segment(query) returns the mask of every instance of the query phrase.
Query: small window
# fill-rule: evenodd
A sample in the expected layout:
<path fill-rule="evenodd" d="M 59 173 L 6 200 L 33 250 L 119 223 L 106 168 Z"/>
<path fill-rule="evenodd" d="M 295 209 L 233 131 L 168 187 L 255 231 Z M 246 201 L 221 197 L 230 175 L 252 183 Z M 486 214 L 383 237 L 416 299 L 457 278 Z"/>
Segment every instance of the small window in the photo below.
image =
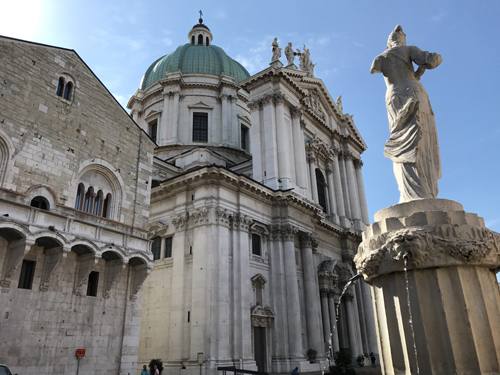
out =
<path fill-rule="evenodd" d="M 157 119 L 153 120 L 148 123 L 148 134 L 155 143 L 157 140 L 157 123 L 158 123 Z"/>
<path fill-rule="evenodd" d="M 243 125 L 241 125 L 241 148 L 247 151 L 249 151 L 249 128 Z"/>
<path fill-rule="evenodd" d="M 261 243 L 261 239 L 260 235 L 256 234 L 252 234 L 252 254 L 254 255 L 261 256 L 262 254 Z"/>
<path fill-rule="evenodd" d="M 50 207 L 50 205 L 48 201 L 45 197 L 41 196 L 37 196 L 33 198 L 30 203 L 30 206 L 41 209 L 48 210 Z"/>
<path fill-rule="evenodd" d="M 255 291 L 256 295 L 255 293 L 256 304 L 258 305 L 262 305 L 263 303 L 263 291 L 262 284 L 261 286 L 260 284 L 256 286 Z"/>
<path fill-rule="evenodd" d="M 160 259 L 161 249 L 161 238 L 159 237 L 155 237 L 152 242 L 151 249 L 151 250 L 153 254 L 153 260 L 157 260 Z"/>
<path fill-rule="evenodd" d="M 202 34 L 199 34 L 198 37 L 198 45 L 203 45 L 203 38 Z"/>
<path fill-rule="evenodd" d="M 193 142 L 204 142 L 204 143 L 208 142 L 208 113 L 198 112 L 194 112 L 193 115 L 193 137 L 192 135 Z"/>
<path fill-rule="evenodd" d="M 209 46 L 209 39 L 210 38 L 206 37 L 206 46 Z"/>
<path fill-rule="evenodd" d="M 322 172 L 318 169 L 317 168 L 315 172 L 316 176 L 317 189 L 318 197 L 318 202 L 323 209 L 324 212 L 327 212 L 327 185 L 324 177 Z"/>
<path fill-rule="evenodd" d="M 160 184 L 160 180 L 153 179 L 152 182 L 151 187 L 154 188 L 159 186 Z"/>
<path fill-rule="evenodd" d="M 79 183 L 77 191 L 77 194 L 75 204 L 75 208 L 78 210 L 82 210 L 83 206 L 84 197 L 85 193 L 85 187 L 83 183 Z"/>
<path fill-rule="evenodd" d="M 64 99 L 68 100 L 69 102 L 72 98 L 73 88 L 73 83 L 68 81 L 64 89 L 64 93 L 63 95 Z"/>
<path fill-rule="evenodd" d="M 164 241 L 164 258 L 168 258 L 172 257 L 172 237 L 166 237 Z"/>
<path fill-rule="evenodd" d="M 93 210 L 93 214 L 101 217 L 103 205 L 103 194 L 102 190 L 99 190 L 95 198 L 94 206 Z"/>
<path fill-rule="evenodd" d="M 95 297 L 97 296 L 98 286 L 99 276 L 99 272 L 93 271 L 89 274 L 88 280 L 87 291 L 87 296 L 91 296 Z"/>
<path fill-rule="evenodd" d="M 103 207 L 103 211 L 102 216 L 106 218 L 109 218 L 111 213 L 111 205 L 112 197 L 111 193 L 109 193 L 105 196 L 107 197 L 104 199 Z"/>
<path fill-rule="evenodd" d="M 60 97 L 64 96 L 63 95 L 65 83 L 65 81 L 64 77 L 60 77 L 58 81 L 58 87 L 57 85 L 56 95 Z"/>
<path fill-rule="evenodd" d="M 93 187 L 89 187 L 85 195 L 84 200 L 83 211 L 90 213 L 92 210 L 94 198 L 95 196 Z"/>
<path fill-rule="evenodd" d="M 189 324 L 190 320 L 190 311 L 188 311 L 187 314 L 187 321 Z"/>
<path fill-rule="evenodd" d="M 23 260 L 21 270 L 19 281 L 18 288 L 25 289 L 32 289 L 32 285 L 35 271 L 36 262 L 34 261 L 27 260 Z"/>
<path fill-rule="evenodd" d="M 194 45 L 195 43 L 195 37 L 196 36 L 192 35 L 191 40 L 191 44 Z"/>

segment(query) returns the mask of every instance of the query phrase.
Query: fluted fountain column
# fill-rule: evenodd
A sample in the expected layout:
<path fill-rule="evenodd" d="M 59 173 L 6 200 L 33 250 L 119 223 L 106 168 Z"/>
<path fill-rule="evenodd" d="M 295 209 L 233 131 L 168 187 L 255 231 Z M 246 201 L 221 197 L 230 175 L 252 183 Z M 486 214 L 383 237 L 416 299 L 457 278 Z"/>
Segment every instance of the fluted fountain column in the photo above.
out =
<path fill-rule="evenodd" d="M 483 219 L 474 214 L 465 212 L 460 203 L 442 199 L 421 199 L 395 205 L 379 211 L 375 215 L 375 222 L 364 230 L 363 240 L 354 259 L 357 268 L 372 287 L 382 367 L 385 374 L 500 374 L 500 295 L 494 271 L 500 267 L 500 236 L 485 227 Z"/>

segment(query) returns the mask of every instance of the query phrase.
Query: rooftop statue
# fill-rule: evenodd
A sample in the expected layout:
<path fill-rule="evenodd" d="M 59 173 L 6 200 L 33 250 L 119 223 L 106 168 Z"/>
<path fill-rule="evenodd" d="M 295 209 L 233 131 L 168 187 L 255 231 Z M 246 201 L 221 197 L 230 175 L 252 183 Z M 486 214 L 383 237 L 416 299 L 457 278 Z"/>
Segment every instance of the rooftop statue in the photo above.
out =
<path fill-rule="evenodd" d="M 394 173 L 400 193 L 400 203 L 417 199 L 436 198 L 438 191 L 438 180 L 441 176 L 441 171 L 438 142 L 434 116 L 428 96 L 423 86 L 419 81 L 426 69 L 433 69 L 441 64 L 442 60 L 440 54 L 423 51 L 416 47 L 406 45 L 406 36 L 399 24 L 390 34 L 387 43 L 387 49 L 375 58 L 371 67 L 371 73 L 382 73 L 387 87 L 386 100 L 390 132 L 390 136 L 385 145 L 384 152 L 385 156 L 392 160 Z M 415 72 L 413 62 L 419 67 Z"/>
<path fill-rule="evenodd" d="M 303 51 L 298 53 L 299 54 L 300 62 L 300 69 L 304 71 L 309 75 L 307 76 L 313 76 L 314 74 L 314 70 L 315 64 L 313 64 L 310 58 L 310 53 L 309 49 L 305 47 L 305 44 L 304 47 Z"/>
<path fill-rule="evenodd" d="M 275 37 L 272 43 L 272 62 L 279 61 L 281 56 L 281 48 L 280 48 L 278 43 L 278 39 Z"/>
<path fill-rule="evenodd" d="M 289 41 L 287 45 L 285 48 L 285 54 L 287 61 L 287 65 L 289 66 L 294 64 L 295 53 L 293 50 L 292 43 L 290 42 Z"/>

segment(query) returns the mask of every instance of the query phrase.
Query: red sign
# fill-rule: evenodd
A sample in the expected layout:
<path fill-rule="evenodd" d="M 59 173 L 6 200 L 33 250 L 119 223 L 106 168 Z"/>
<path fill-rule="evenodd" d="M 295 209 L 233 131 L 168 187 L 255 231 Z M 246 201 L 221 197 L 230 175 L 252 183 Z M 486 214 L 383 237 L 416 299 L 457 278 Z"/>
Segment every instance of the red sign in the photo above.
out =
<path fill-rule="evenodd" d="M 75 356 L 77 359 L 81 359 L 81 358 L 85 357 L 86 350 L 83 348 L 79 348 L 75 350 Z"/>

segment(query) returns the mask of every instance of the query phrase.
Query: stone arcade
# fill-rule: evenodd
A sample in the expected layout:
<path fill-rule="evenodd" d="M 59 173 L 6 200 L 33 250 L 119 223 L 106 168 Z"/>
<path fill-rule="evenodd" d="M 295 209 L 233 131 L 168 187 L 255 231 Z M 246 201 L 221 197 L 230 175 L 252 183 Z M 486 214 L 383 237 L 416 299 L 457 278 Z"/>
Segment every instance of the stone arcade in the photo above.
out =
<path fill-rule="evenodd" d="M 354 273 L 352 261 L 368 219 L 362 174 L 361 154 L 367 148 L 351 117 L 343 112 L 340 98 L 335 102 L 321 80 L 315 77 L 309 49 L 294 50 L 290 42 L 285 50 L 288 65 L 280 63 L 281 49 L 275 39 L 271 65 L 253 76 L 212 42 L 214 36 L 201 19 L 188 34 L 188 43 L 155 61 L 146 72 L 138 90 L 129 101 L 130 118 L 74 51 L 0 37 L 0 337 L 0 359 L 22 374 L 67 374 L 76 372 L 75 348 L 87 349 L 79 371 L 83 374 L 134 373 L 152 358 L 162 358 L 168 374 L 199 373 L 199 362 L 206 373 L 215 373 L 217 366 L 227 365 L 273 372 L 288 372 L 297 365 L 302 372 L 317 371 L 326 366 L 329 349 L 350 348 L 354 357 L 377 350 L 370 291 L 364 282 L 354 286 L 341 306 L 338 325 L 335 314 L 341 288 Z M 298 55 L 300 68 L 293 62 Z"/>

